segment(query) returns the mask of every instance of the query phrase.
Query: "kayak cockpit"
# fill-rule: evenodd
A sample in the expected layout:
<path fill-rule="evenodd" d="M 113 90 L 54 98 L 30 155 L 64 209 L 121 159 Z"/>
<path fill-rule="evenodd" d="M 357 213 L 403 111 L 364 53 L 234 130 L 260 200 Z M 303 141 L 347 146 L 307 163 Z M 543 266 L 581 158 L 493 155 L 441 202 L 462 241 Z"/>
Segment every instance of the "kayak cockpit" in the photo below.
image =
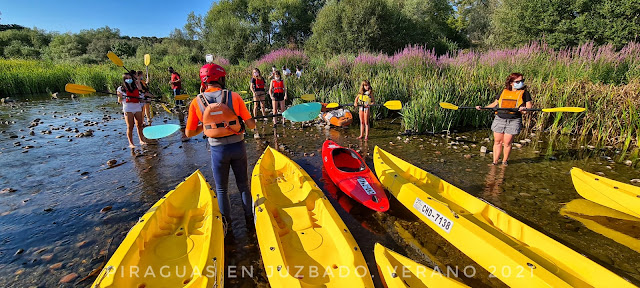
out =
<path fill-rule="evenodd" d="M 367 169 L 366 165 L 356 153 L 348 149 L 342 148 L 337 148 L 332 150 L 331 154 L 336 167 L 339 171 L 350 173 L 359 172 L 363 171 Z"/>

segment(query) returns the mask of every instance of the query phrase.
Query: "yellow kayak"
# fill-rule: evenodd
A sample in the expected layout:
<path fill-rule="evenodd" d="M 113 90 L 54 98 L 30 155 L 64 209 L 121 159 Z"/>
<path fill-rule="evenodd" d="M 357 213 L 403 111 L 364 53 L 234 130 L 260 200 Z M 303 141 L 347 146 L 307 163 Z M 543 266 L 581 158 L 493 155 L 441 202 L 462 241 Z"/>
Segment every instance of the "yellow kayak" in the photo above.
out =
<path fill-rule="evenodd" d="M 382 184 L 404 205 L 429 226 L 477 263 L 506 284 L 513 287 L 635 287 L 626 280 L 585 257 L 510 216 L 503 211 L 475 197 L 431 174 L 376 147 L 374 153 L 375 170 Z"/>
<path fill-rule="evenodd" d="M 640 253 L 640 219 L 618 211 L 584 199 L 576 199 L 568 203 L 560 210 L 560 214 L 571 218 L 580 222 L 586 227 L 591 230 L 607 237 Z"/>
<path fill-rule="evenodd" d="M 616 181 L 597 175 L 586 172 L 574 166 L 571 170 L 571 174 L 574 186 L 577 192 L 583 197 L 588 200 L 633 216 L 640 218 L 640 187 Z"/>
<path fill-rule="evenodd" d="M 417 263 L 408 258 L 401 255 L 385 247 L 379 243 L 376 243 L 374 250 L 375 257 L 379 272 L 387 288 L 402 288 L 409 287 L 413 288 L 428 287 L 447 287 L 458 288 L 469 287 L 432 269 Z"/>
<path fill-rule="evenodd" d="M 168 193 L 148 210 L 132 228 L 105 266 L 91 287 L 145 288 L 162 287 L 222 287 L 224 272 L 224 236 L 222 219 L 215 195 L 199 170 L 188 177 L 173 190 Z"/>
<path fill-rule="evenodd" d="M 373 283 L 365 261 L 360 249 L 344 223 L 324 194 L 309 175 L 297 164 L 272 148 L 268 147 L 255 165 L 252 177 L 252 187 L 251 192 L 253 196 L 256 233 L 269 283 L 273 288 L 316 287 L 344 287 L 348 288 L 363 287 L 373 287 Z"/>

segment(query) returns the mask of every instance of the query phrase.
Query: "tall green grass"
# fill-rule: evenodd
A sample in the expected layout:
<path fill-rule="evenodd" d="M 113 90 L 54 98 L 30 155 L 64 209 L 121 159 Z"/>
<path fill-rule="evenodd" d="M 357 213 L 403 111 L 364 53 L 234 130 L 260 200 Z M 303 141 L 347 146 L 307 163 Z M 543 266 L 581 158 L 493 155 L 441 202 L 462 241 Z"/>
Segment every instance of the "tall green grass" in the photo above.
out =
<path fill-rule="evenodd" d="M 481 53 L 462 51 L 449 55 L 439 56 L 421 47 L 409 47 L 393 55 L 363 53 L 358 55 L 342 54 L 327 58 L 306 56 L 302 51 L 278 50 L 255 62 L 238 65 L 224 65 L 228 72 L 227 87 L 235 91 L 248 90 L 252 69 L 258 66 L 266 77 L 272 67 L 303 65 L 304 70 L 301 78 L 287 77 L 286 82 L 290 97 L 310 93 L 315 94 L 320 102 L 352 103 L 362 80 L 367 79 L 371 81 L 376 102 L 381 103 L 390 100 L 402 100 L 403 129 L 418 133 L 438 132 L 460 128 L 472 129 L 490 126 L 491 114 L 472 110 L 448 111 L 439 107 L 438 102 L 448 102 L 461 106 L 487 105 L 502 91 L 505 78 L 512 72 L 523 72 L 536 107 L 578 106 L 588 108 L 585 113 L 536 113 L 525 117 L 525 135 L 532 131 L 548 133 L 552 138 L 561 135 L 571 135 L 582 143 L 601 147 L 611 145 L 621 149 L 622 157 L 638 155 L 640 126 L 640 96 L 640 44 L 630 43 L 619 52 L 609 46 L 597 47 L 591 44 L 569 49 L 555 51 L 542 44 L 535 43 L 516 49 L 494 50 Z M 89 85 L 112 91 L 119 85 L 123 69 L 110 63 L 99 65 L 83 65 L 21 60 L 0 60 L 0 94 L 5 95 L 61 91 L 67 82 Z M 157 95 L 170 95 L 168 66 L 173 66 L 182 76 L 185 93 L 196 94 L 199 89 L 199 65 L 170 63 L 166 59 L 155 63 L 152 58 L 150 70 L 152 91 Z M 142 59 L 124 59 L 127 67 L 143 71 Z M 384 109 L 374 109 L 375 119 L 399 115 Z"/>

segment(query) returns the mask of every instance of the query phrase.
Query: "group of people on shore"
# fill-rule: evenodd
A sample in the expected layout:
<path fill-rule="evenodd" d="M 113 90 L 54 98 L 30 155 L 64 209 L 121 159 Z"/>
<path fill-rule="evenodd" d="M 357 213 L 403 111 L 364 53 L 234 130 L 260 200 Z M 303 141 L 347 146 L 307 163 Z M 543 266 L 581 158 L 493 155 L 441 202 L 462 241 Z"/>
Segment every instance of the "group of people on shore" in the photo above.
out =
<path fill-rule="evenodd" d="M 230 202 L 228 192 L 228 181 L 230 169 L 234 172 L 236 182 L 242 198 L 245 219 L 248 226 L 253 226 L 247 155 L 244 139 L 245 129 L 255 129 L 258 108 L 265 116 L 265 108 L 264 104 L 267 92 L 272 100 L 273 114 L 283 113 L 285 109 L 285 102 L 288 98 L 287 89 L 283 77 L 292 74 L 284 67 L 282 72 L 273 67 L 269 77 L 270 83 L 268 90 L 261 72 L 258 68 L 253 68 L 250 86 L 255 104 L 252 116 L 241 96 L 226 89 L 226 71 L 222 66 L 212 63 L 207 63 L 200 68 L 201 91 L 189 105 L 187 118 L 183 137 L 188 138 L 204 133 L 210 146 L 210 155 L 217 196 L 221 213 L 226 221 L 230 222 Z M 493 164 L 498 164 L 503 151 L 502 165 L 506 165 L 511 149 L 511 143 L 514 136 L 520 133 L 522 126 L 522 115 L 527 113 L 526 109 L 532 107 L 531 96 L 524 84 L 523 74 L 513 72 L 506 80 L 504 89 L 493 102 L 484 107 L 476 106 L 478 110 L 497 107 L 514 109 L 510 110 L 496 110 L 491 129 L 494 133 Z M 118 89 L 118 101 L 122 103 L 128 130 L 127 135 L 131 147 L 135 147 L 132 141 L 132 133 L 134 122 L 137 127 L 141 145 L 145 145 L 148 141 L 142 133 L 143 114 L 147 116 L 147 125 L 152 123 L 146 98 L 155 97 L 149 92 L 148 79 L 143 81 L 143 71 L 133 72 L 123 74 L 123 83 Z M 368 139 L 369 127 L 370 107 L 375 104 L 373 90 L 368 80 L 362 80 L 353 105 L 359 110 L 360 126 L 360 135 L 358 139 Z M 171 78 L 170 82 L 174 97 L 182 92 L 180 75 L 170 67 Z M 183 100 L 175 100 L 176 107 L 184 105 Z M 298 68 L 295 76 L 300 77 L 302 69 Z M 274 116 L 273 120 L 274 128 L 278 121 Z"/>

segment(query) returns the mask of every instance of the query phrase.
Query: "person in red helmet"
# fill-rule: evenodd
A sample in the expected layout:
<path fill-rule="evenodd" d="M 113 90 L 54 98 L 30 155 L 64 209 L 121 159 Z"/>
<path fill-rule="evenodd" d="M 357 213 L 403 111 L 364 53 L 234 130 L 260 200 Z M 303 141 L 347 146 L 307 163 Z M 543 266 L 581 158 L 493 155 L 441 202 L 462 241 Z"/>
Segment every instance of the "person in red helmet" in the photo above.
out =
<path fill-rule="evenodd" d="M 245 217 L 248 226 L 253 226 L 252 203 L 249 187 L 247 154 L 244 139 L 245 126 L 250 129 L 255 129 L 256 124 L 240 95 L 225 89 L 225 80 L 226 72 L 223 67 L 213 63 L 206 63 L 200 70 L 200 79 L 208 87 L 191 102 L 185 132 L 188 137 L 193 137 L 203 132 L 207 137 L 210 147 L 212 166 L 216 192 L 221 214 L 227 223 L 231 222 L 230 214 L 231 210 L 228 189 L 229 168 L 233 169 L 237 186 L 242 198 Z"/>

